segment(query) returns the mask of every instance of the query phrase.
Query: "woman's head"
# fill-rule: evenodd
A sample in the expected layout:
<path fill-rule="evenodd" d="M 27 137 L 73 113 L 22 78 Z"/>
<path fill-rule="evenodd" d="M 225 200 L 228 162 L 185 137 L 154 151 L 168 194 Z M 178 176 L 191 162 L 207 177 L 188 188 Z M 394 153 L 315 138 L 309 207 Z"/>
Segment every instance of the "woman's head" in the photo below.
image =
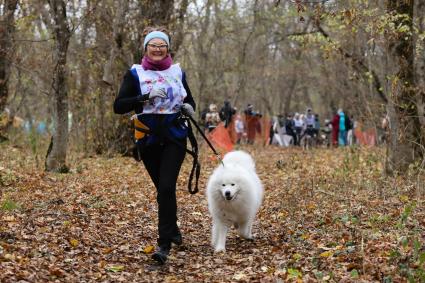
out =
<path fill-rule="evenodd" d="M 156 28 L 147 27 L 143 33 L 144 37 L 143 48 L 144 48 L 145 56 L 148 56 L 151 60 L 155 61 L 159 61 L 165 58 L 169 54 L 170 46 L 170 40 L 169 36 L 167 32 L 164 28 L 160 28 L 154 29 Z"/>
<path fill-rule="evenodd" d="M 214 104 L 210 104 L 209 107 L 209 111 L 212 112 L 216 112 L 217 110 L 217 106 Z"/>

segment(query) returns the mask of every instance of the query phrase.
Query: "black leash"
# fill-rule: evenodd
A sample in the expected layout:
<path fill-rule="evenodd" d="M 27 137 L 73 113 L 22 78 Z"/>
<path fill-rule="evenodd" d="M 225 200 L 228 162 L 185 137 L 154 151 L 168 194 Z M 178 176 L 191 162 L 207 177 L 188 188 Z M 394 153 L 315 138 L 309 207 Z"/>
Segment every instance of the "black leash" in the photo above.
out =
<path fill-rule="evenodd" d="M 164 135 L 165 138 L 179 146 L 185 149 L 186 152 L 191 155 L 193 159 L 192 168 L 189 177 L 188 186 L 188 190 L 190 194 L 195 194 L 199 191 L 198 186 L 200 174 L 201 166 L 198 160 L 198 152 L 199 154 L 198 148 L 198 144 L 196 139 L 193 133 L 193 131 L 190 123 L 188 121 L 188 138 L 190 142 L 191 146 L 191 150 L 190 150 L 180 142 L 171 136 L 169 135 Z M 193 189 L 192 190 L 192 185 L 194 174 L 195 176 L 195 185 Z"/>
<path fill-rule="evenodd" d="M 189 178 L 188 186 L 188 190 L 190 194 L 195 194 L 199 191 L 198 187 L 198 183 L 200 175 L 201 166 L 198 160 L 198 144 L 193 132 L 192 128 L 190 123 L 188 123 L 188 137 L 191 144 L 192 150 L 193 151 L 185 150 L 190 154 L 191 154 L 193 158 L 193 162 L 192 167 Z M 192 189 L 192 182 L 194 174 L 195 174 L 195 186 L 193 190 Z"/>
<path fill-rule="evenodd" d="M 201 166 L 198 160 L 199 153 L 198 148 L 198 144 L 191 125 L 193 122 L 193 124 L 207 143 L 219 160 L 224 165 L 221 159 L 221 156 L 215 149 L 202 130 L 194 119 L 189 115 L 183 115 L 190 120 L 185 119 L 188 123 L 188 138 L 190 142 L 191 146 L 191 150 L 187 149 L 183 144 L 169 135 L 164 134 L 165 124 L 162 124 L 159 130 L 153 131 L 149 129 L 139 128 L 141 127 L 135 127 L 135 129 L 142 132 L 146 134 L 150 134 L 154 133 L 158 135 L 162 138 L 165 138 L 174 143 L 184 148 L 188 154 L 192 156 L 193 160 L 192 167 L 189 178 L 188 186 L 188 190 L 190 194 L 196 194 L 199 190 L 198 186 L 201 168 Z M 192 188 L 193 177 L 195 177 L 195 184 L 194 188 Z"/>
<path fill-rule="evenodd" d="M 221 159 L 221 156 L 216 150 L 206 136 L 202 130 L 194 119 L 194 118 L 189 115 L 186 115 L 194 125 L 198 131 L 207 143 L 221 163 L 224 165 Z"/>
<path fill-rule="evenodd" d="M 189 178 L 188 185 L 188 190 L 190 194 L 195 194 L 199 191 L 198 186 L 200 174 L 201 166 L 198 160 L 198 144 L 193 132 L 191 125 L 187 119 L 181 118 L 187 121 L 188 129 L 188 138 L 190 142 L 191 146 L 191 151 L 186 146 L 176 139 L 167 133 L 166 129 L 173 123 L 165 124 L 165 120 L 161 119 L 159 127 L 155 130 L 142 128 L 135 126 L 133 127 L 137 130 L 148 135 L 155 134 L 158 138 L 162 139 L 166 139 L 184 149 L 187 153 L 191 155 L 193 159 L 192 167 Z M 142 158 L 139 151 L 137 151 L 138 155 L 138 161 L 142 160 Z M 192 188 L 193 178 L 195 176 L 195 184 L 194 188 Z M 177 120 L 177 119 L 172 121 L 176 123 L 176 126 L 179 126 Z M 137 114 L 136 117 L 132 117 L 132 119 L 137 119 Z"/>

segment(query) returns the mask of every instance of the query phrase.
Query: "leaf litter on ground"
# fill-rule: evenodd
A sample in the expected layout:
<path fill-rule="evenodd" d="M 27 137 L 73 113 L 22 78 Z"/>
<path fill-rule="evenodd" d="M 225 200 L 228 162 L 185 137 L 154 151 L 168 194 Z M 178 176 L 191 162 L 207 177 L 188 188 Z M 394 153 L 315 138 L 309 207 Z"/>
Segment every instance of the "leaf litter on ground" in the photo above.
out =
<path fill-rule="evenodd" d="M 233 229 L 229 233 L 226 253 L 214 254 L 210 245 L 211 220 L 204 191 L 208 177 L 217 164 L 205 147 L 201 150 L 202 174 L 200 180 L 200 193 L 191 196 L 187 191 L 187 183 L 192 161 L 187 159 L 182 168 L 177 189 L 179 223 L 184 239 L 183 246 L 173 249 L 165 266 L 155 268 L 150 257 L 156 243 L 157 211 L 155 190 L 143 166 L 130 158 L 120 157 L 109 158 L 99 157 L 78 160 L 78 169 L 69 174 L 45 173 L 38 169 L 30 158 L 26 163 L 15 161 L 29 153 L 19 150 L 13 150 L 14 157 L 9 156 L 10 146 L 1 144 L 0 154 L 2 186 L 0 205 L 0 282 L 31 281 L 61 281 L 68 282 L 97 281 L 200 282 L 206 281 L 225 282 L 396 282 L 424 280 L 425 245 L 425 224 L 423 176 L 411 178 L 400 176 L 391 178 L 382 176 L 383 149 L 377 148 L 316 149 L 309 151 L 268 147 L 243 146 L 256 160 L 258 173 L 265 187 L 265 198 L 254 225 L 255 241 L 246 241 L 239 238 Z"/>

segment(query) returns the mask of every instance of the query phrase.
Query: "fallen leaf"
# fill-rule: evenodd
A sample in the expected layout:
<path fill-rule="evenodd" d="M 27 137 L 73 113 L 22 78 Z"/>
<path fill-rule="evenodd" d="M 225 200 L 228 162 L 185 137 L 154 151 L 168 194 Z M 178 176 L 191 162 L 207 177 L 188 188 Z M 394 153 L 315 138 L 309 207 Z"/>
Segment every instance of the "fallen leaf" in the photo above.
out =
<path fill-rule="evenodd" d="M 143 250 L 143 251 L 145 254 L 149 254 L 153 252 L 154 250 L 154 246 L 150 245 L 146 246 Z"/>
<path fill-rule="evenodd" d="M 103 248 L 103 253 L 106 254 L 112 253 L 111 252 L 115 249 L 111 248 L 105 248 L 104 250 Z"/>
<path fill-rule="evenodd" d="M 320 255 L 320 257 L 329 257 L 333 255 L 333 252 L 331 251 L 324 251 L 326 252 L 322 252 Z"/>
<path fill-rule="evenodd" d="M 105 269 L 108 271 L 116 273 L 117 272 L 123 271 L 126 268 L 122 265 L 109 265 L 111 266 L 107 266 Z"/>
<path fill-rule="evenodd" d="M 65 274 L 66 273 L 62 270 L 58 268 L 54 268 L 50 270 L 49 269 L 50 274 L 54 276 L 61 277 L 63 277 Z"/>
<path fill-rule="evenodd" d="M 76 239 L 70 239 L 69 242 L 71 245 L 71 246 L 75 248 L 76 247 L 79 245 L 79 241 Z"/>
<path fill-rule="evenodd" d="M 15 221 L 15 217 L 12 215 L 8 216 L 3 216 L 3 220 L 9 222 L 14 222 Z"/>
<path fill-rule="evenodd" d="M 406 195 L 400 195 L 399 198 L 402 202 L 407 203 L 409 201 L 409 197 Z"/>
<path fill-rule="evenodd" d="M 247 276 L 243 273 L 241 272 L 236 274 L 231 278 L 237 280 L 242 280 L 247 278 Z"/>

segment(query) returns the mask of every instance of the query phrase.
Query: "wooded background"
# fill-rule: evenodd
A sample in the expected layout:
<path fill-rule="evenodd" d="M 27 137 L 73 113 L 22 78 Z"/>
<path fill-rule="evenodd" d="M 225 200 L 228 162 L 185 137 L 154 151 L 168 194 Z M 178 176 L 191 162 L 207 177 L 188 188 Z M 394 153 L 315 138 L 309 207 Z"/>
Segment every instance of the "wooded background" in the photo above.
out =
<path fill-rule="evenodd" d="M 186 0 L 75 0 L 71 1 L 57 0 L 1 0 L 0 5 L 0 91 L 1 137 L 17 143 L 36 147 L 35 132 L 21 136 L 22 129 L 13 127 L 14 116 L 19 117 L 36 127 L 40 120 L 57 129 L 43 139 L 50 140 L 45 166 L 47 170 L 66 171 L 66 156 L 68 151 L 101 154 L 122 152 L 131 139 L 128 130 L 128 118 L 114 115 L 112 105 L 124 73 L 134 63 L 138 63 L 142 55 L 140 47 L 142 30 L 147 26 L 165 25 L 172 33 L 172 50 L 175 62 L 180 62 L 187 74 L 188 82 L 198 106 L 198 113 L 210 103 L 221 105 L 226 98 L 241 111 L 250 102 L 259 111 L 269 116 L 303 111 L 310 106 L 323 118 L 331 118 L 337 108 L 342 108 L 357 120 L 370 127 L 379 127 L 382 118 L 388 114 L 390 125 L 386 172 L 405 171 L 411 165 L 424 168 L 425 122 L 424 110 L 425 98 L 425 0 L 330 1 Z"/>

